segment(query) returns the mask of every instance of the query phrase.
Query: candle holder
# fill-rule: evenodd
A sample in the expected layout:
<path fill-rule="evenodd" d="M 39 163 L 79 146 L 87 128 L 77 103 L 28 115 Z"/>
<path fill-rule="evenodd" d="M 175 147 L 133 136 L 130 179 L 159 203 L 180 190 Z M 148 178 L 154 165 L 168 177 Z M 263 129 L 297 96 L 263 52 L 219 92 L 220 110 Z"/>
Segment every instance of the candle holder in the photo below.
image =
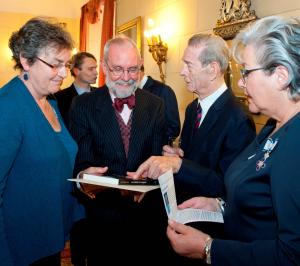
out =
<path fill-rule="evenodd" d="M 165 83 L 165 74 L 163 73 L 162 64 L 164 61 L 166 64 L 167 59 L 167 55 L 168 47 L 166 43 L 162 41 L 161 36 L 159 35 L 152 35 L 148 37 L 147 38 L 148 45 L 149 47 L 149 51 L 152 55 L 153 59 L 155 60 L 158 65 L 160 73 L 160 77 L 162 82 Z"/>

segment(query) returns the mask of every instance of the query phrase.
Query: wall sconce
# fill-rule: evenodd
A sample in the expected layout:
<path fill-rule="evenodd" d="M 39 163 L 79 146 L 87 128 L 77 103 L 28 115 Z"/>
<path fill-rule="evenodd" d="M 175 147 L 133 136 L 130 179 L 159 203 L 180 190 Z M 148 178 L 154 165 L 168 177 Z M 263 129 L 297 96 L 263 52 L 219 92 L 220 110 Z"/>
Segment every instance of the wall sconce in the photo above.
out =
<path fill-rule="evenodd" d="M 161 81 L 165 84 L 165 74 L 163 73 L 162 64 L 164 61 L 166 64 L 167 59 L 167 55 L 168 47 L 166 43 L 162 41 L 161 36 L 158 32 L 158 30 L 156 29 L 152 29 L 154 30 L 144 32 L 149 47 L 149 51 L 152 55 L 153 59 L 155 60 L 159 67 Z"/>

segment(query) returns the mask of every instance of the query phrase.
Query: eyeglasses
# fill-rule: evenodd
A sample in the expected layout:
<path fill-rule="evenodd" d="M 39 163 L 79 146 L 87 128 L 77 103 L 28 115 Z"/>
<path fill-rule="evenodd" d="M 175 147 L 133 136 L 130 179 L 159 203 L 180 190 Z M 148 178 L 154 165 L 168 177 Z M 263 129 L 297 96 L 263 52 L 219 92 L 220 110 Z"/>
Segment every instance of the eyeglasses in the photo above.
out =
<path fill-rule="evenodd" d="M 67 62 L 69 63 L 63 64 L 62 63 L 55 65 L 53 65 L 49 63 L 38 57 L 35 58 L 37 59 L 46 65 L 50 67 L 53 71 L 58 72 L 60 69 L 65 68 L 70 69 L 71 65 L 71 63 Z"/>
<path fill-rule="evenodd" d="M 250 73 L 258 70 L 265 70 L 265 68 L 263 67 L 259 67 L 261 68 L 247 69 L 249 70 L 245 69 L 240 69 L 240 72 L 244 83 L 246 80 L 246 79 Z"/>
<path fill-rule="evenodd" d="M 136 66 L 128 68 L 129 69 L 125 69 L 123 68 L 118 66 L 114 67 L 109 67 L 108 63 L 106 61 L 106 64 L 109 70 L 113 75 L 117 77 L 121 77 L 125 72 L 129 73 L 127 74 L 131 76 L 136 76 L 140 71 L 140 67 Z"/>

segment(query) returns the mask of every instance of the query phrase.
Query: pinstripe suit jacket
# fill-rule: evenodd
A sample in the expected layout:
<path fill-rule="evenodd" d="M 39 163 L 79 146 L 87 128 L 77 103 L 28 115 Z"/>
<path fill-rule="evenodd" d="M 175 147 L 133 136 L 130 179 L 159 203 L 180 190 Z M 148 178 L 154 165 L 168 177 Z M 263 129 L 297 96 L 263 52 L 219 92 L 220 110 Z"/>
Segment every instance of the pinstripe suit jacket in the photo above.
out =
<path fill-rule="evenodd" d="M 97 90 L 90 93 L 81 95 L 75 98 L 72 104 L 70 114 L 70 130 L 79 147 L 75 168 L 75 174 L 84 169 L 91 166 L 108 166 L 110 172 L 118 174 L 124 174 L 128 171 L 133 171 L 137 169 L 140 164 L 152 155 L 156 155 L 161 154 L 162 146 L 162 137 L 165 126 L 164 111 L 164 105 L 162 100 L 156 96 L 146 91 L 138 89 L 135 94 L 136 96 L 136 105 L 132 114 L 132 121 L 131 134 L 128 153 L 128 158 L 126 158 L 125 152 L 118 123 L 115 114 L 108 88 L 105 86 Z"/>

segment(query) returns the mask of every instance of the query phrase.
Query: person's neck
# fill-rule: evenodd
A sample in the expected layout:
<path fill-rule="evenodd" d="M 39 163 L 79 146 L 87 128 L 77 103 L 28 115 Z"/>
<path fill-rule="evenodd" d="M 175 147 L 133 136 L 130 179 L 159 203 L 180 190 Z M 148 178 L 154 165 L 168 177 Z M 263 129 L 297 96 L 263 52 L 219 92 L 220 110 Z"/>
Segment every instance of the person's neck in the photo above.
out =
<path fill-rule="evenodd" d="M 215 79 L 209 84 L 205 90 L 199 90 L 199 93 L 196 93 L 198 96 L 200 100 L 202 100 L 211 95 L 215 92 L 225 83 L 224 80 L 225 79 Z M 201 92 L 204 91 L 205 91 L 205 93 Z"/>
<path fill-rule="evenodd" d="M 90 89 L 90 84 L 85 82 L 77 81 L 79 80 L 74 80 L 74 84 L 78 87 L 82 89 L 88 89 L 86 90 Z"/>

